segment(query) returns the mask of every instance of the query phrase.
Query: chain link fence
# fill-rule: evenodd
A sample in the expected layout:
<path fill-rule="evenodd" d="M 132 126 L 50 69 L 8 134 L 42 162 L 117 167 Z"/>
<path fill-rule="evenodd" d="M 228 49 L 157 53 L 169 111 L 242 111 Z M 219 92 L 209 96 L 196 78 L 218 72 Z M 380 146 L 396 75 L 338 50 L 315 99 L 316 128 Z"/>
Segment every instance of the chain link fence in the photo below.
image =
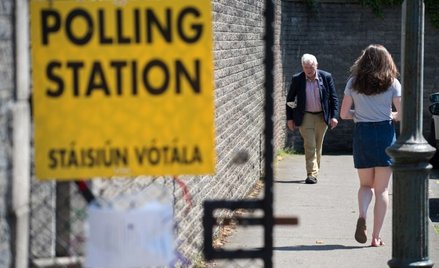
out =
<path fill-rule="evenodd" d="M 41 182 L 33 179 L 31 190 L 30 254 L 32 267 L 82 267 L 84 260 L 84 249 L 86 238 L 85 221 L 87 217 L 87 203 L 77 185 L 73 182 Z M 121 196 L 129 196 L 142 195 L 146 198 L 154 192 L 150 189 L 163 191 L 163 194 L 170 195 L 173 208 L 175 227 L 175 239 L 176 250 L 174 266 L 193 267 L 200 261 L 201 256 L 197 256 L 202 241 L 199 241 L 198 219 L 194 215 L 192 197 L 188 191 L 188 187 L 182 180 L 173 178 L 145 178 L 130 179 L 91 179 L 87 184 L 94 194 L 97 202 L 109 202 Z M 154 198 L 161 198 L 156 192 Z M 184 228 L 190 226 L 195 228 Z"/>

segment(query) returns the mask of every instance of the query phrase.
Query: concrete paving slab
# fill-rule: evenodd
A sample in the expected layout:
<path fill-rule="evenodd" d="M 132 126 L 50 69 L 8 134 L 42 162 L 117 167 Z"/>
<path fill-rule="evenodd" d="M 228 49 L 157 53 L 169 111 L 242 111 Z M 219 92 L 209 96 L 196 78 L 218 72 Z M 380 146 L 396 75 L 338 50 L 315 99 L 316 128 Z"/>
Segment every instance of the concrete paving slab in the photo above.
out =
<path fill-rule="evenodd" d="M 381 235 L 386 245 L 382 247 L 370 247 L 370 233 L 366 244 L 360 244 L 354 240 L 355 227 L 358 214 L 357 201 L 358 179 L 356 171 L 353 166 L 352 155 L 323 155 L 321 162 L 321 170 L 318 183 L 314 185 L 305 184 L 305 161 L 303 155 L 290 155 L 275 164 L 274 195 L 274 213 L 276 217 L 282 216 L 299 217 L 299 226 L 274 226 L 273 267 L 329 268 L 372 268 L 388 267 L 387 263 L 392 257 L 392 201 L 387 213 Z M 233 235 L 228 238 L 225 248 L 242 248 L 246 249 L 262 247 L 263 243 L 263 232 L 261 227 L 239 227 Z M 429 221 L 429 257 L 439 268 L 439 234 L 434 231 L 433 224 L 439 224 Z M 215 267 L 264 267 L 261 260 L 234 260 L 232 261 L 215 261 Z M 429 192 L 430 198 L 439 198 L 439 172 L 432 172 Z M 372 227 L 373 200 L 368 213 L 367 225 Z M 392 188 L 390 184 L 390 194 L 392 197 Z"/>

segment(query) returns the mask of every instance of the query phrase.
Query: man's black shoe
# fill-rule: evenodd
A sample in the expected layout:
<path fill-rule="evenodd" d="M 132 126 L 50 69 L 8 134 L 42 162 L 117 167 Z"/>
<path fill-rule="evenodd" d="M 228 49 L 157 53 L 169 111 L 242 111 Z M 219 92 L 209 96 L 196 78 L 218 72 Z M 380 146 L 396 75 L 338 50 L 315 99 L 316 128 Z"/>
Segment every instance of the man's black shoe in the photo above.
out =
<path fill-rule="evenodd" d="M 317 178 L 316 178 L 312 176 L 308 176 L 305 181 L 306 184 L 316 184 L 317 182 Z"/>

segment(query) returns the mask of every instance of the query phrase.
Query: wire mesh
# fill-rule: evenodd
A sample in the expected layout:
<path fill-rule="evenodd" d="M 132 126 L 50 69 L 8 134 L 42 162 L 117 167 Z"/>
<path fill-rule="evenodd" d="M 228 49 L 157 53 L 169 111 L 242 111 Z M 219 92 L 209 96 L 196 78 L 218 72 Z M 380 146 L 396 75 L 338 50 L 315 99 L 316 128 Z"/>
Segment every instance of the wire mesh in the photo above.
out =
<path fill-rule="evenodd" d="M 87 217 L 87 203 L 81 194 L 74 182 L 42 182 L 34 180 L 32 183 L 31 194 L 30 250 L 31 266 L 36 267 L 81 267 L 83 262 L 84 250 L 84 245 L 86 238 L 85 221 Z M 145 193 L 147 199 L 160 198 L 160 196 L 151 196 L 151 188 L 157 188 L 158 184 L 162 192 L 172 193 L 172 197 L 182 191 L 174 186 L 175 181 L 171 179 L 153 179 L 137 178 L 135 179 L 95 179 L 87 183 L 99 202 L 105 202 L 113 199 L 121 195 L 132 195 Z"/>
<path fill-rule="evenodd" d="M 30 208 L 31 212 L 30 233 L 30 263 L 32 267 L 82 267 L 84 260 L 84 248 L 87 237 L 84 227 L 87 216 L 87 203 L 74 182 L 42 182 L 34 179 L 32 183 Z M 191 180 L 185 177 L 185 180 L 168 177 L 153 178 L 147 177 L 127 179 L 122 178 L 106 179 L 94 179 L 86 182 L 88 186 L 92 191 L 99 202 L 106 202 L 122 196 L 145 195 L 144 201 L 163 197 L 159 195 L 167 195 L 172 203 L 175 223 L 175 244 L 176 250 L 175 259 L 172 265 L 176 267 L 197 267 L 196 263 L 202 261 L 203 257 L 199 254 L 203 243 L 201 232 L 202 227 L 199 218 L 201 208 L 199 204 L 202 198 L 195 193 L 190 194 L 190 190 L 197 191 L 196 187 L 191 188 Z M 202 184 L 199 177 L 197 184 Z"/>

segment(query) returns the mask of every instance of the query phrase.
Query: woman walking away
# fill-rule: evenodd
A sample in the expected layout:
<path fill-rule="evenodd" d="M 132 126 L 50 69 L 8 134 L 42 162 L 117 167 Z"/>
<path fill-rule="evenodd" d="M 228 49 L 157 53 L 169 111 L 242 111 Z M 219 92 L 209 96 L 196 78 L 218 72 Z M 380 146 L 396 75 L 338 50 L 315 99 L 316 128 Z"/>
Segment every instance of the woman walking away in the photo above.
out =
<path fill-rule="evenodd" d="M 380 232 L 382 228 L 389 201 L 388 190 L 389 183 L 392 172 L 390 167 L 391 159 L 384 150 L 395 142 L 395 129 L 392 121 L 399 121 L 399 116 L 401 100 L 401 83 L 397 80 L 398 70 L 390 54 L 383 45 L 369 45 L 351 67 L 351 76 L 346 85 L 340 115 L 342 119 L 351 119 L 355 122 L 353 133 L 353 153 L 354 165 L 358 173 L 360 185 L 358 193 L 359 216 L 354 237 L 360 243 L 367 243 L 367 230 L 366 225 L 367 211 L 373 197 L 375 195 L 375 203 L 373 213 L 373 226 L 371 246 L 377 247 L 385 244 L 380 237 Z M 392 104 L 396 108 L 396 112 L 392 112 Z"/>

